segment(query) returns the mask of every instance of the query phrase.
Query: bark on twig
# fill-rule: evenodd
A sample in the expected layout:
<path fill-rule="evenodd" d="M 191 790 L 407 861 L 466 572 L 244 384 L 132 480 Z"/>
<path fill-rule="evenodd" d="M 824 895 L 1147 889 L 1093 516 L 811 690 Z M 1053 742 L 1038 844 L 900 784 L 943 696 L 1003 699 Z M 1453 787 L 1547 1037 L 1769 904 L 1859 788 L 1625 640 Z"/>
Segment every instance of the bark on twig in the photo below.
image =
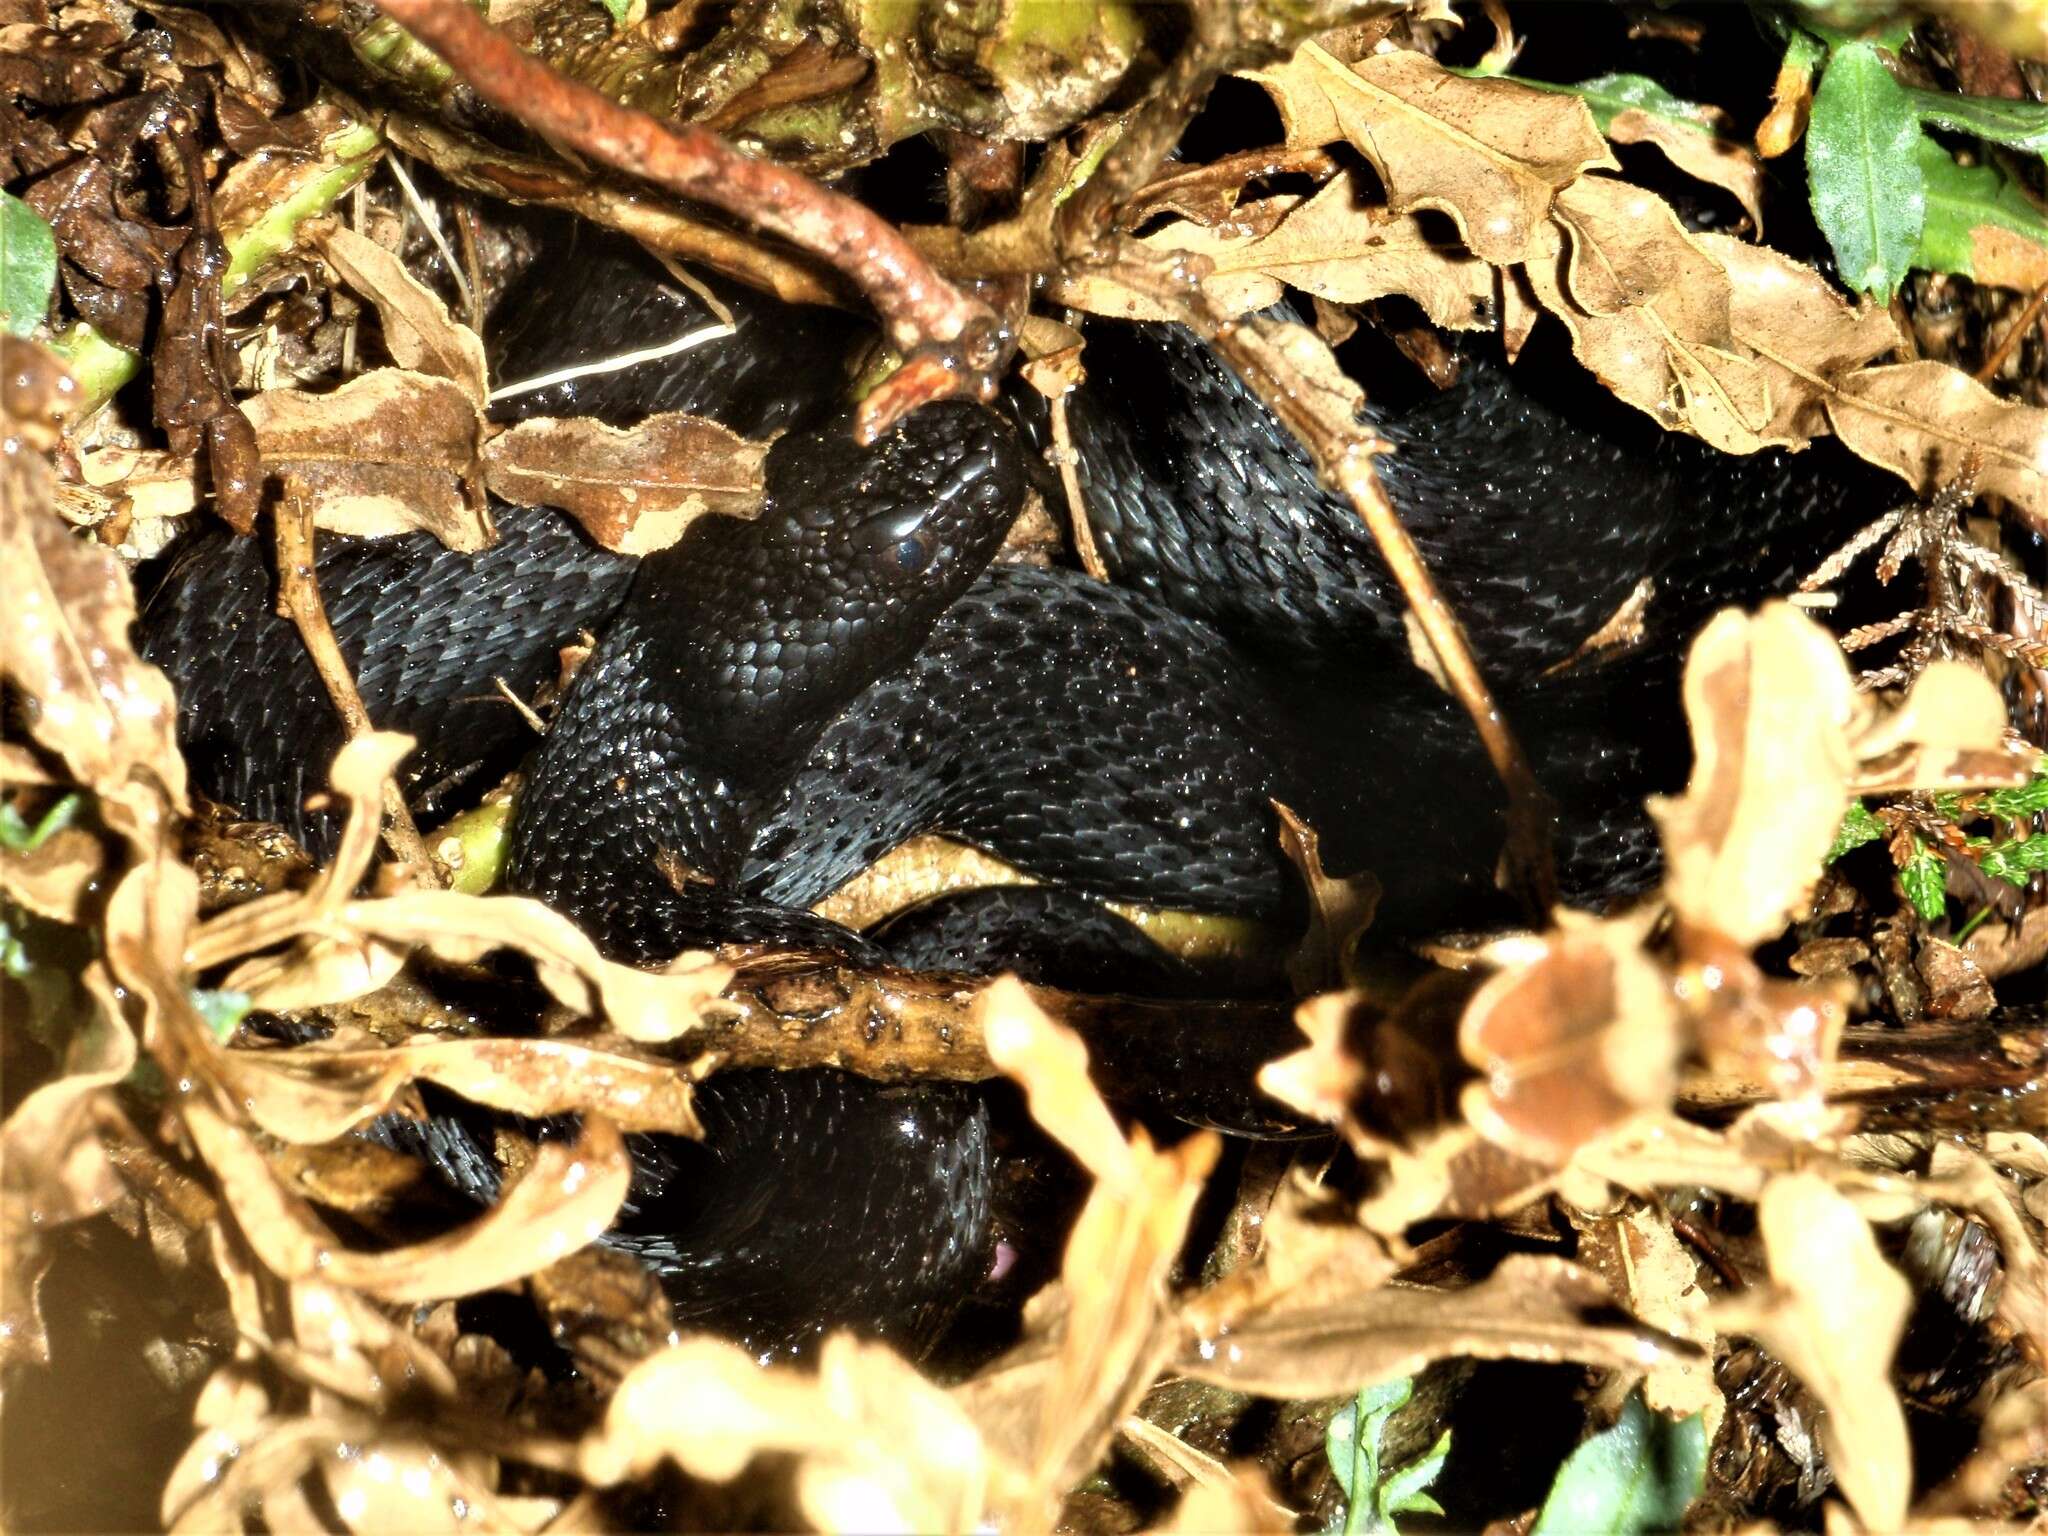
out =
<path fill-rule="evenodd" d="M 894 227 L 863 206 L 788 168 L 743 156 L 702 126 L 665 124 L 645 112 L 623 107 L 522 52 L 461 0 L 377 0 L 380 8 L 448 62 L 481 97 L 546 137 L 596 161 L 742 219 L 822 258 L 852 281 L 876 308 L 899 349 L 949 348 L 944 364 L 930 363 L 920 373 L 919 386 L 986 398 L 994 392 L 990 371 L 1000 359 L 1004 338 L 989 311 L 942 279 Z M 863 436 L 879 434 L 894 419 L 885 414 L 939 396 L 898 389 L 862 415 Z"/>
<path fill-rule="evenodd" d="M 315 573 L 313 501 L 295 475 L 285 475 L 284 491 L 274 511 L 278 578 L 278 613 L 294 624 L 321 681 L 351 737 L 366 734 L 374 728 L 353 677 L 329 623 Z M 411 868 L 423 885 L 436 885 L 431 859 L 396 783 L 387 778 L 384 783 L 385 839 L 395 857 Z"/>

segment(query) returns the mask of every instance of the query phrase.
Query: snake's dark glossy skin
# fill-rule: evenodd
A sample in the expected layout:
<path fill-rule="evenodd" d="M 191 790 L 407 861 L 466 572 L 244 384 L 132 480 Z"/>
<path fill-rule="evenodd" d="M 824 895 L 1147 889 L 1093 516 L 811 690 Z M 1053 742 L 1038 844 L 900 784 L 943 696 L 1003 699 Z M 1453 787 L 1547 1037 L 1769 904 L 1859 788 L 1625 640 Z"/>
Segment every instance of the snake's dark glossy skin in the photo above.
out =
<path fill-rule="evenodd" d="M 906 835 L 938 829 L 978 842 L 1081 896 L 1272 916 L 1299 898 L 1275 844 L 1270 798 L 1286 800 L 1321 828 L 1332 867 L 1379 866 L 1389 922 L 1410 926 L 1488 912 L 1500 797 L 1466 723 L 1408 659 L 1396 602 L 1348 511 L 1318 492 L 1305 458 L 1188 336 L 1098 326 L 1075 419 L 1099 538 L 1124 585 L 988 562 L 1023 497 L 1027 457 L 1006 421 L 976 406 L 928 407 L 873 450 L 857 451 L 825 402 L 839 376 L 828 361 L 781 351 L 834 332 L 737 295 L 743 356 L 705 347 L 657 370 L 580 382 L 523 405 L 627 419 L 653 406 L 698 410 L 753 432 L 795 423 L 768 456 L 768 506 L 756 522 L 700 521 L 679 546 L 630 568 L 542 512 L 503 510 L 504 543 L 472 561 L 440 553 L 422 535 L 369 548 L 329 540 L 319 578 L 374 717 L 424 736 L 422 785 L 519 751 L 526 728 L 489 679 L 530 694 L 577 629 L 603 632 L 532 764 L 516 813 L 512 879 L 579 920 L 614 953 L 648 959 L 712 937 L 798 940 L 872 959 L 875 944 L 797 912 Z M 1686 617 L 1707 601 L 1762 592 L 1771 573 L 1858 492 L 1815 463 L 1734 465 L 1610 410 L 1599 424 L 1531 398 L 1510 371 L 1475 352 L 1459 390 L 1377 419 L 1399 451 L 1382 465 L 1397 503 L 1438 565 L 1562 809 L 1565 875 L 1582 898 L 1641 883 L 1652 866 L 1640 795 L 1675 783 L 1676 665 Z M 923 1341 L 974 1277 L 987 1227 L 986 1122 L 972 1094 L 912 1096 L 829 1074 L 770 1083 L 714 1077 L 702 1090 L 706 1116 L 734 1145 L 644 1200 L 618 1237 L 669 1276 L 679 1308 L 767 1351 L 797 1345 L 831 1322 Z M 336 729 L 291 633 L 274 615 L 257 547 L 206 534 L 176 562 L 145 616 L 146 652 L 173 674 L 201 788 L 315 835 L 296 802 L 320 782 Z M 547 311 L 549 333 L 593 346 L 648 345 L 700 314 L 589 261 L 553 271 L 524 304 Z M 1634 657 L 1546 682 L 1535 674 L 1573 652 L 1645 574 L 1689 577 Z M 483 1199 L 470 1162 L 427 1149 L 452 1177 Z M 509 376 L 557 361 L 515 338 Z M 856 1170 L 845 1198 L 823 1196 L 823 1169 Z"/>

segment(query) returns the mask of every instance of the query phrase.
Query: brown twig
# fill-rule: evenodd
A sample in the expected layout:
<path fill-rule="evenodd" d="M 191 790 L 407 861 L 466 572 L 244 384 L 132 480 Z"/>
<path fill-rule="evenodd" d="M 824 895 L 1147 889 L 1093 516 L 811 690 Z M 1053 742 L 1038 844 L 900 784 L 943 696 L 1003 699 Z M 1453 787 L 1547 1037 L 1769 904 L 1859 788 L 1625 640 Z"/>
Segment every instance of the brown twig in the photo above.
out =
<path fill-rule="evenodd" d="M 278 576 L 278 613 L 293 622 L 319 677 L 351 738 L 374 729 L 359 691 L 329 623 L 315 573 L 312 500 L 296 477 L 287 473 L 283 492 L 274 511 Z M 385 838 L 394 855 L 428 886 L 435 885 L 430 857 L 409 810 L 395 784 L 388 779 L 384 783 Z"/>
<path fill-rule="evenodd" d="M 1314 458 L 1326 481 L 1343 494 L 1364 521 L 1425 635 L 1452 693 L 1467 712 L 1508 795 L 1508 868 L 1511 884 L 1540 920 L 1556 901 L 1556 880 L 1550 835 L 1555 811 L 1479 670 L 1461 626 L 1384 491 L 1371 461 L 1388 447 L 1355 419 L 1361 395 L 1342 373 L 1327 345 L 1308 328 L 1255 318 L 1220 323 L 1200 297 L 1183 305 L 1222 356 Z"/>
<path fill-rule="evenodd" d="M 889 969 L 860 970 L 811 956 L 783 953 L 745 960 L 705 1028 L 691 1038 L 724 1069 L 830 1067 L 886 1082 L 932 1079 L 973 1082 L 1002 1075 L 990 1059 L 971 1008 L 984 983 L 974 978 Z M 1080 994 L 1033 987 L 1039 1005 L 1083 1037 L 1096 1083 L 1109 1099 L 1249 1134 L 1280 1134 L 1319 1129 L 1256 1089 L 1258 1067 L 1302 1047 L 1291 1002 L 1157 1001 Z"/>
<path fill-rule="evenodd" d="M 1986 384 L 1996 376 L 2015 347 L 2040 316 L 2045 301 L 2048 301 L 2048 283 L 2043 283 L 2034 290 L 2021 312 L 2004 334 L 1998 344 L 1974 374 L 1975 381 Z"/>
<path fill-rule="evenodd" d="M 923 370 L 922 383 L 987 399 L 994 391 L 990 372 L 1001 357 L 1004 340 L 990 311 L 942 279 L 894 227 L 863 206 L 786 167 L 740 155 L 715 134 L 697 125 L 664 123 L 643 111 L 619 105 L 526 54 L 461 0 L 376 0 L 381 9 L 444 59 L 484 100 L 579 154 L 745 220 L 814 254 L 848 276 L 881 314 L 893 342 L 906 353 L 927 347 L 952 349 L 944 365 Z M 880 413 L 918 403 L 900 389 L 862 416 L 863 436 L 881 432 L 892 418 Z"/>

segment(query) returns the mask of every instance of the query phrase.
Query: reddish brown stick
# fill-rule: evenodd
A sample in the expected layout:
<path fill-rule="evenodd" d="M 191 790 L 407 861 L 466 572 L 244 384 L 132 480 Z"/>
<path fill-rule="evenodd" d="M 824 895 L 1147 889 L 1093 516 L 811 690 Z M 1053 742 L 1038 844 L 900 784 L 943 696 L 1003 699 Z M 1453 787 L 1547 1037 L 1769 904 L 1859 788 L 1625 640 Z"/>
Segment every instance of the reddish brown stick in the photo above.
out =
<path fill-rule="evenodd" d="M 667 124 L 635 108 L 625 107 L 526 54 L 461 0 L 376 0 L 381 9 L 439 55 L 486 101 L 578 154 L 729 213 L 812 253 L 847 275 L 881 314 L 897 347 L 907 352 L 930 344 L 959 348 L 965 371 L 953 370 L 949 392 L 993 390 L 985 372 L 995 359 L 998 326 L 988 309 L 950 285 L 896 229 L 861 205 L 790 169 L 742 155 L 709 130 L 690 124 Z"/>

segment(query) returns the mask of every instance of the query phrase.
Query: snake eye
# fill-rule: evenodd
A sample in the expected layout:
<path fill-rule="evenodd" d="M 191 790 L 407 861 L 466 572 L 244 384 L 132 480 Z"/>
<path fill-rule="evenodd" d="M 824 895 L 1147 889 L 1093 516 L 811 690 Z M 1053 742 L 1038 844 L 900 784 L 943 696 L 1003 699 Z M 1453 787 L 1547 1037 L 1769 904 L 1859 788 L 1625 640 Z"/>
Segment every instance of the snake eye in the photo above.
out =
<path fill-rule="evenodd" d="M 892 561 L 901 574 L 912 575 L 919 573 L 931 562 L 933 553 L 928 536 L 912 535 L 899 540 L 890 552 Z"/>

